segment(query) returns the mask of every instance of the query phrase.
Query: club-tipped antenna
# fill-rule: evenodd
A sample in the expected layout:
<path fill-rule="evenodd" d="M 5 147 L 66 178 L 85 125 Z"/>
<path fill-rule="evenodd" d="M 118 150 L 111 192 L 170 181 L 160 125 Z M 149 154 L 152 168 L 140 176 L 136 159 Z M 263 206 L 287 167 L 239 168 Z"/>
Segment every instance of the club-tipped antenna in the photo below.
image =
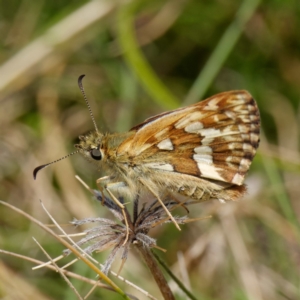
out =
<path fill-rule="evenodd" d="M 80 75 L 78 79 L 78 85 L 83 96 L 86 103 L 91 117 L 95 128 L 96 132 L 99 132 L 98 129 L 97 125 L 95 121 L 95 119 L 92 112 L 89 102 L 88 102 L 86 94 L 83 87 L 82 81 L 85 76 L 84 74 L 82 75 Z"/>
<path fill-rule="evenodd" d="M 33 172 L 33 176 L 34 180 L 36 180 L 37 174 L 40 170 L 45 168 L 52 164 L 53 164 L 60 161 L 73 155 L 79 152 L 78 150 L 76 151 L 71 153 L 52 162 L 36 167 Z"/>

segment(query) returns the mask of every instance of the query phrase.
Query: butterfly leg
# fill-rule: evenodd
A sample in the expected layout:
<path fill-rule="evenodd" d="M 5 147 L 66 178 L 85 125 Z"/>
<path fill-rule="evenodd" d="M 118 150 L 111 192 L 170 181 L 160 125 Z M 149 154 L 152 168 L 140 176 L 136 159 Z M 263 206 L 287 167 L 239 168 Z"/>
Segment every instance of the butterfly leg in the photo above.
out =
<path fill-rule="evenodd" d="M 159 196 L 144 180 L 140 178 L 139 181 L 152 193 L 159 202 L 166 212 L 166 213 L 172 221 L 178 230 L 181 231 L 181 230 L 178 224 L 170 212 L 164 204 L 160 197 Z"/>
<path fill-rule="evenodd" d="M 129 227 L 127 215 L 125 211 L 125 207 L 117 198 L 112 192 L 111 190 L 119 188 L 124 186 L 124 183 L 122 182 L 116 182 L 108 183 L 103 186 L 101 183 L 107 181 L 111 180 L 111 177 L 109 176 L 105 176 L 100 178 L 99 177 L 96 182 L 102 194 L 103 200 L 104 198 L 103 188 L 107 193 L 108 193 L 111 198 L 120 209 L 121 209 L 125 224 L 126 228 L 126 237 L 124 242 L 123 245 L 125 245 L 128 239 L 129 235 Z"/>
<path fill-rule="evenodd" d="M 110 182 L 114 179 L 110 176 L 106 176 L 99 178 L 96 182 L 99 189 L 102 194 L 103 199 L 105 199 L 103 191 L 105 190 L 111 197 L 115 204 L 122 209 L 124 209 L 124 205 L 113 195 L 112 194 L 108 189 L 115 189 L 115 190 L 121 187 L 123 187 L 126 185 L 122 182 Z M 106 182 L 108 183 L 105 183 Z"/>
<path fill-rule="evenodd" d="M 103 190 L 103 183 L 101 182 L 110 181 L 111 179 L 111 177 L 109 176 L 105 176 L 103 177 L 102 177 L 98 179 L 97 179 L 96 183 L 102 195 L 102 202 L 101 200 L 102 205 L 104 205 L 105 199 L 104 193 Z"/>

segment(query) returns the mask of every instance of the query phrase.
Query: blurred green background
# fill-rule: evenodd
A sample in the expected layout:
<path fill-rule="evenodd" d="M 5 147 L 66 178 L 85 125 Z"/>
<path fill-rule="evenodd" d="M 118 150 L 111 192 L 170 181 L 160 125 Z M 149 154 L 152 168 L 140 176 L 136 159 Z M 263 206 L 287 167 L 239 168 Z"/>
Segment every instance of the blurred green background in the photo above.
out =
<path fill-rule="evenodd" d="M 300 0 L 272 1 L 247 0 L 241 1 L 212 0 L 128 1 L 60 1 L 0 0 L 0 193 L 0 199 L 14 205 L 46 223 L 50 223 L 40 204 L 40 198 L 58 222 L 66 224 L 74 218 L 97 216 L 111 217 L 100 204 L 95 201 L 73 177 L 77 173 L 91 186 L 95 187 L 95 181 L 100 175 L 94 167 L 77 154 L 40 172 L 35 182 L 32 177 L 32 171 L 36 166 L 52 161 L 73 151 L 78 136 L 94 128 L 77 83 L 78 76 L 85 73 L 84 86 L 99 128 L 103 131 L 126 131 L 146 118 L 163 111 L 198 101 L 219 92 L 235 89 L 247 89 L 256 99 L 260 109 L 262 121 L 262 142 L 246 181 L 248 188 L 248 195 L 237 203 L 205 203 L 193 208 L 192 217 L 213 215 L 212 219 L 186 225 L 180 233 L 171 224 L 160 227 L 152 233 L 159 246 L 168 250 L 160 254 L 174 272 L 194 294 L 197 299 L 234 299 L 238 300 L 285 299 L 300 299 L 299 285 L 300 251 L 299 219 L 300 211 L 299 191 L 300 177 L 299 131 L 300 127 Z M 0 299 L 76 299 L 74 294 L 58 274 L 48 269 L 32 271 L 33 263 L 0 253 Z M 33 241 L 32 236 L 38 239 L 52 257 L 60 255 L 64 247 L 28 220 L 4 206 L 0 206 L 0 248 L 45 261 L 48 260 Z M 160 294 L 147 268 L 133 249 L 121 275 L 160 299 Z M 68 268 L 78 274 L 94 279 L 95 275 L 80 262 Z M 121 299 L 113 293 L 97 289 L 88 299 Z M 142 300 L 146 297 L 117 279 L 113 280 L 124 289 Z M 91 287 L 86 284 L 72 278 L 73 283 L 83 296 Z M 177 299 L 187 299 L 172 281 L 169 281 Z M 104 261 L 110 252 L 94 255 L 97 260 Z M 119 259 L 113 269 L 117 270 L 120 263 Z"/>

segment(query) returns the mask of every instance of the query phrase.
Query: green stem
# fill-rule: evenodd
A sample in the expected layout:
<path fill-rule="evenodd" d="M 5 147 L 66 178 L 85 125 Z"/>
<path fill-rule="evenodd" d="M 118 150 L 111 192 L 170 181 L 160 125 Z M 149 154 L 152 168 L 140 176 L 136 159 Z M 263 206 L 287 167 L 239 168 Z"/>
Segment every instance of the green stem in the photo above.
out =
<path fill-rule="evenodd" d="M 274 160 L 270 157 L 264 156 L 262 160 L 263 165 L 267 174 L 269 180 L 271 184 L 274 188 L 275 193 L 274 193 L 278 203 L 282 211 L 286 218 L 293 226 L 295 235 L 297 238 L 299 245 L 300 243 L 300 225 L 296 215 L 292 206 L 290 202 L 289 197 L 283 184 L 282 179 L 277 166 Z M 265 143 L 261 143 L 266 147 L 267 147 L 266 139 L 262 131 L 261 133 L 261 140 Z"/>
<path fill-rule="evenodd" d="M 153 251 L 152 250 L 152 254 L 153 254 L 155 258 L 164 269 L 167 273 L 176 283 L 182 291 L 186 294 L 189 299 L 194 300 L 200 299 L 198 298 L 197 298 L 183 285 L 182 281 L 177 278 L 172 272 L 163 260 Z"/>
<path fill-rule="evenodd" d="M 120 46 L 126 62 L 139 81 L 140 81 L 153 100 L 167 109 L 172 109 L 178 107 L 180 102 L 166 87 L 157 76 L 148 62 L 142 53 L 137 43 L 134 31 L 134 14 L 138 1 L 122 6 L 119 12 L 118 19 L 118 33 Z"/>
<path fill-rule="evenodd" d="M 240 7 L 236 14 L 236 16 L 232 23 L 229 26 L 220 40 L 218 44 L 209 58 L 203 68 L 190 90 L 185 100 L 184 104 L 186 105 L 194 103 L 198 101 L 203 98 L 207 90 L 219 72 L 224 63 L 232 51 L 234 47 L 242 33 L 244 29 L 245 25 L 252 16 L 255 11 L 261 0 L 245 0 Z"/>

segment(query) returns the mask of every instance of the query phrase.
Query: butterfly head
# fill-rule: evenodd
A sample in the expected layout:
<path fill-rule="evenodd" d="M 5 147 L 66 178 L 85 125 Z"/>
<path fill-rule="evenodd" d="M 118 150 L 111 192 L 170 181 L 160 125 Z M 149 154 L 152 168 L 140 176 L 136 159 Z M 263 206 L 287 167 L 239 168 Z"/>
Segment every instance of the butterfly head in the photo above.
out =
<path fill-rule="evenodd" d="M 79 140 L 80 140 L 79 144 L 74 145 L 78 150 L 78 152 L 82 154 L 85 158 L 92 162 L 101 163 L 105 156 L 104 150 L 103 147 L 103 143 L 102 143 L 104 135 L 103 134 L 98 132 L 99 131 L 95 131 L 83 136 L 79 136 Z"/>

